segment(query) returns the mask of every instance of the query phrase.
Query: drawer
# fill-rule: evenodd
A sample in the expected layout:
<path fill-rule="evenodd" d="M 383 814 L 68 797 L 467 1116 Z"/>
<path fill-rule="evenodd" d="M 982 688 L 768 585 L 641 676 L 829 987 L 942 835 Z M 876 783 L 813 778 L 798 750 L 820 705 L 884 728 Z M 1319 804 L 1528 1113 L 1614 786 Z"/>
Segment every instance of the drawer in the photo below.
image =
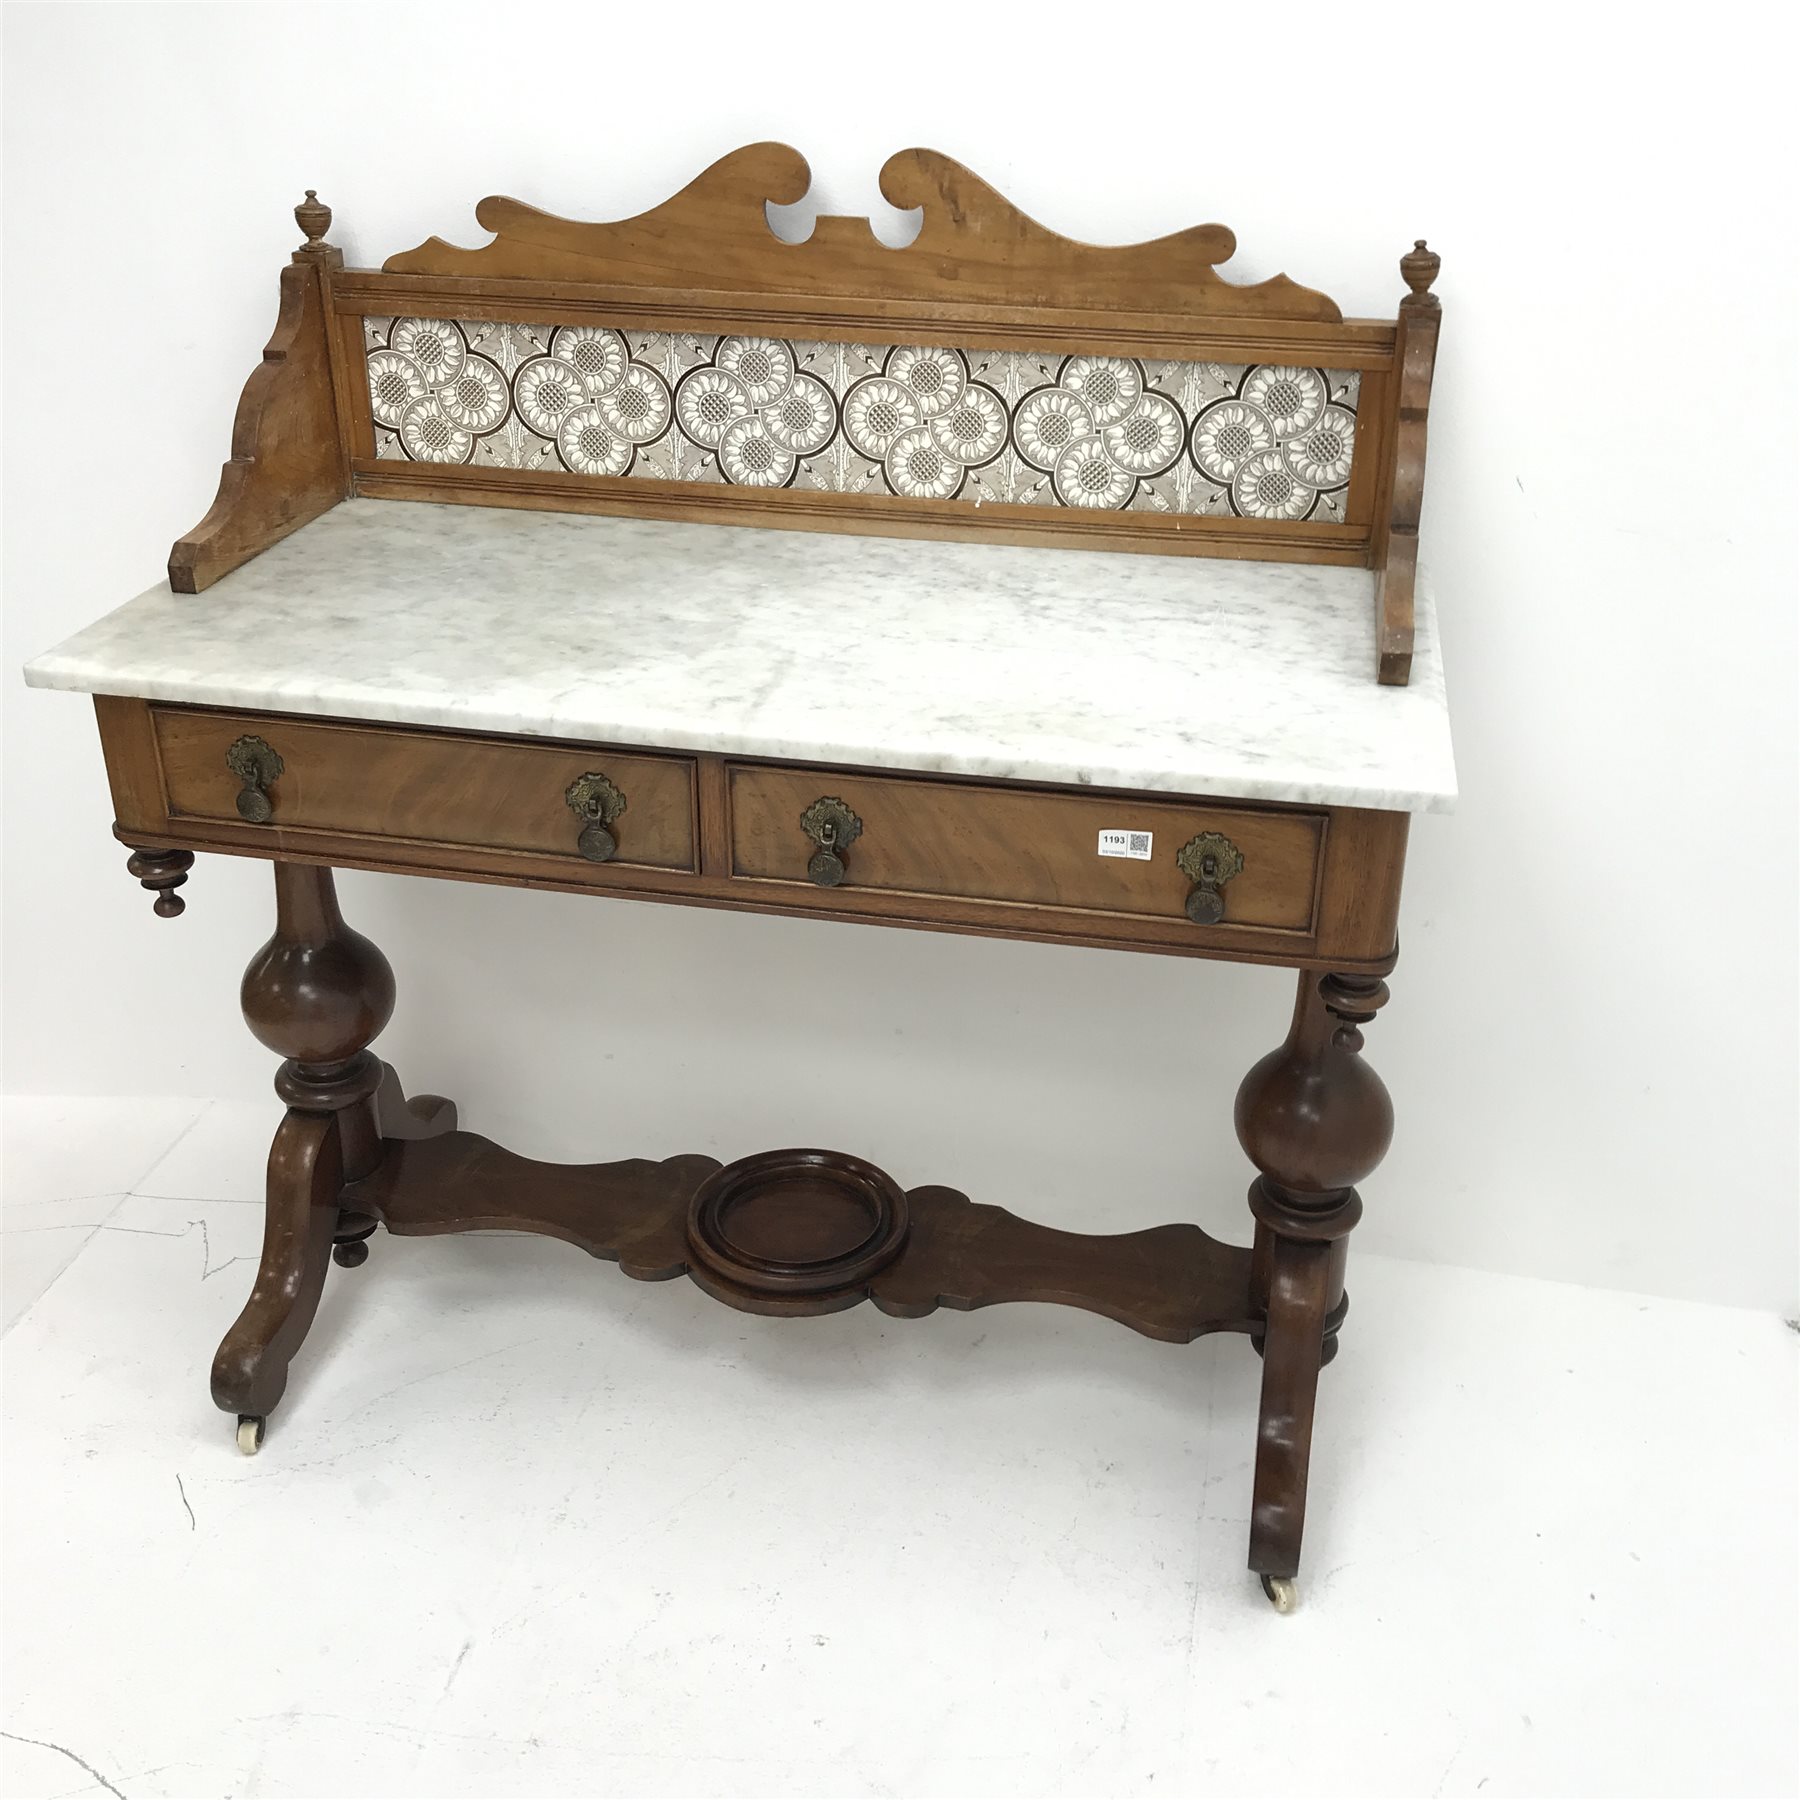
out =
<path fill-rule="evenodd" d="M 422 730 L 152 707 L 153 728 L 169 815 L 273 832 L 297 830 L 564 857 L 577 868 L 589 866 L 576 847 L 582 826 L 564 798 L 570 785 L 589 772 L 604 774 L 626 801 L 611 827 L 618 849 L 608 865 L 686 871 L 696 869 L 695 776 L 693 760 Z M 245 734 L 261 738 L 281 757 L 282 771 L 266 788 L 273 812 L 266 825 L 247 827 L 236 805 L 244 783 L 227 765 L 227 750 Z"/>
<path fill-rule="evenodd" d="M 734 765 L 729 769 L 731 869 L 735 877 L 810 885 L 806 866 L 816 847 L 801 826 L 802 813 L 823 796 L 840 798 L 861 821 L 861 833 L 845 852 L 846 875 L 840 887 L 814 893 L 893 892 L 1158 920 L 1185 931 L 1249 928 L 1307 933 L 1313 929 L 1326 816 L 1322 813 L 1189 801 L 1125 798 L 792 768 Z M 1177 855 L 1195 836 L 1222 833 L 1243 856 L 1242 869 L 1220 889 L 1224 917 L 1215 927 L 1194 926 L 1183 911 L 1194 884 L 1177 864 Z M 1101 854 L 1102 834 L 1117 831 L 1147 839 L 1147 856 Z"/>

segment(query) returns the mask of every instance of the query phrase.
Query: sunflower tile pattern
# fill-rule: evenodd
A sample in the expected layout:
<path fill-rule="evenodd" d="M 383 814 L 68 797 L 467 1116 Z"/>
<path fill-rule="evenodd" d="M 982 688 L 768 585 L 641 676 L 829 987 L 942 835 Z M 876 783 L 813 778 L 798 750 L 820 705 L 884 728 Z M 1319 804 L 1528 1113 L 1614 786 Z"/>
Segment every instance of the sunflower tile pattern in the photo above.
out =
<path fill-rule="evenodd" d="M 1058 506 L 1341 523 L 1354 455 L 1359 376 L 1353 371 L 906 345 L 884 346 L 471 320 L 368 317 L 366 359 L 378 458 L 649 480 L 704 481 L 982 504 Z"/>

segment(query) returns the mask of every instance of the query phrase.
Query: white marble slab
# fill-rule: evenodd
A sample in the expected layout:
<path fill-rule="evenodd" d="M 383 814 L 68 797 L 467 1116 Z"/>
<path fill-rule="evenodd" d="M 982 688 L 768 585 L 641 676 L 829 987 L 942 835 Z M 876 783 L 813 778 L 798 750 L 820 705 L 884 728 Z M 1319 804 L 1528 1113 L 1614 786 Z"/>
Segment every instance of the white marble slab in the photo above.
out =
<path fill-rule="evenodd" d="M 1371 577 L 1368 571 L 1211 559 L 942 543 L 363 500 L 344 503 L 197 597 L 155 588 L 26 666 L 30 685 L 193 703 L 1001 778 L 1406 810 L 1447 810 L 1456 792 L 1434 609 L 1423 595 L 1411 685 L 1392 689 L 1376 683 Z"/>

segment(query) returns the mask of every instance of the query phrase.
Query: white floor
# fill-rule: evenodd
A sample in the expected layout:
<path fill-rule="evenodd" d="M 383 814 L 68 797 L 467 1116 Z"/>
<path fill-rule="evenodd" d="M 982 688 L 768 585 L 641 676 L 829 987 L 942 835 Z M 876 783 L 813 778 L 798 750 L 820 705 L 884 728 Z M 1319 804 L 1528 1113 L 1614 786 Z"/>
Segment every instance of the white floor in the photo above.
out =
<path fill-rule="evenodd" d="M 205 1392 L 209 1356 L 246 1294 L 260 1237 L 259 1172 L 276 1106 L 9 1101 L 5 1182 L 5 1681 L 0 1789 L 6 1796 L 907 1795 L 1789 1795 L 1797 1789 L 1797 1334 L 1773 1317 L 1353 1255 L 1354 1310 L 1322 1397 L 1301 1611 L 1277 1618 L 1242 1568 L 1258 1363 L 1239 1339 L 1174 1351 L 1082 1314 L 1028 1306 L 896 1323 L 870 1310 L 787 1324 L 734 1315 L 683 1282 L 643 1287 L 559 1244 L 523 1238 L 376 1241 L 364 1269 L 337 1273 L 261 1456 L 241 1459 Z"/>

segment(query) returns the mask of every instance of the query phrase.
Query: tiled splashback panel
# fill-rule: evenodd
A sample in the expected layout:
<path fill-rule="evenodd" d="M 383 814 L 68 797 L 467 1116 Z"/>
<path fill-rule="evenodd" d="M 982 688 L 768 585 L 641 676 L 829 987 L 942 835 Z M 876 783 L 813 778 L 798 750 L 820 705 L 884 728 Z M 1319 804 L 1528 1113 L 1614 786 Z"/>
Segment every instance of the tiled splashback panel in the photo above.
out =
<path fill-rule="evenodd" d="M 939 347 L 858 345 L 470 320 L 367 318 L 366 358 L 378 458 L 656 480 L 707 481 L 985 504 L 1031 504 L 1342 523 L 1354 449 L 1359 382 L 1357 372 Z"/>

